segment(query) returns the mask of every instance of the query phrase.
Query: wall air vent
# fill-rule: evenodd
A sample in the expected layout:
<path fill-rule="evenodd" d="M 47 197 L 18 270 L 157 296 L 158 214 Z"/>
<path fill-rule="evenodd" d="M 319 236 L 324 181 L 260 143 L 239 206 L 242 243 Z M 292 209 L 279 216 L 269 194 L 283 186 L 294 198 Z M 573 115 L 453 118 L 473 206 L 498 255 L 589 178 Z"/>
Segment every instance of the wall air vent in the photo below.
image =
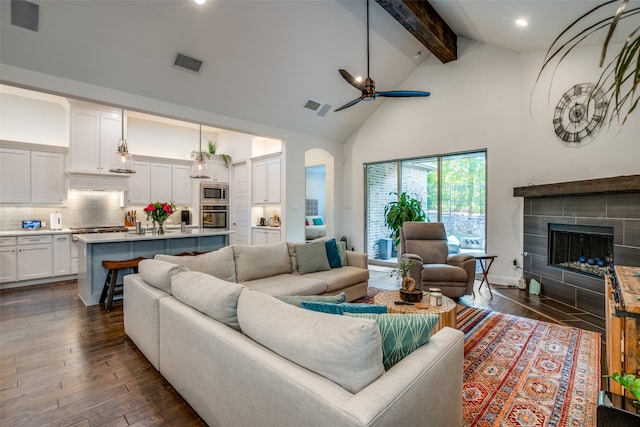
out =
<path fill-rule="evenodd" d="M 332 106 L 328 104 L 323 103 L 310 99 L 308 99 L 303 106 L 304 109 L 311 111 L 315 113 L 319 116 L 324 117 L 327 113 L 327 112 L 331 110 Z"/>
<path fill-rule="evenodd" d="M 174 64 L 176 66 L 196 73 L 200 73 L 199 72 L 203 64 L 203 61 L 196 59 L 180 53 L 178 53 L 175 59 Z"/>

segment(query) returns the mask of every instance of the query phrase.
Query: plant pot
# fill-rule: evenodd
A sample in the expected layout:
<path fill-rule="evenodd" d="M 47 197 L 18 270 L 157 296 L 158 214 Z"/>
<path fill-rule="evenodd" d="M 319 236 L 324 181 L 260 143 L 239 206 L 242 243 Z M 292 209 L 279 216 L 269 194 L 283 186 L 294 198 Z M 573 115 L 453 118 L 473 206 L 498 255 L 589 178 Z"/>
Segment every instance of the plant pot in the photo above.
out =
<path fill-rule="evenodd" d="M 400 289 L 399 292 L 400 297 L 403 301 L 410 302 L 421 302 L 423 297 L 422 291 L 420 290 L 407 291 L 403 289 Z"/>

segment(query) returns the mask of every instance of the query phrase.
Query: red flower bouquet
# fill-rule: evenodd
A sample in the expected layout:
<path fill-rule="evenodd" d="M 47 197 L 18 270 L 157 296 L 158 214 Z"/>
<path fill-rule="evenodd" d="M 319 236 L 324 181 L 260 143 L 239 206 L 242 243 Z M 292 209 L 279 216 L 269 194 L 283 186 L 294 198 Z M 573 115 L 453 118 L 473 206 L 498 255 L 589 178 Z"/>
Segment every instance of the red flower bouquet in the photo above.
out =
<path fill-rule="evenodd" d="M 151 218 L 153 222 L 158 222 L 160 229 L 161 234 L 163 230 L 163 223 L 169 216 L 175 212 L 176 207 L 173 202 L 166 203 L 156 202 L 155 203 L 151 203 L 143 209 L 147 214 L 147 219 Z"/>

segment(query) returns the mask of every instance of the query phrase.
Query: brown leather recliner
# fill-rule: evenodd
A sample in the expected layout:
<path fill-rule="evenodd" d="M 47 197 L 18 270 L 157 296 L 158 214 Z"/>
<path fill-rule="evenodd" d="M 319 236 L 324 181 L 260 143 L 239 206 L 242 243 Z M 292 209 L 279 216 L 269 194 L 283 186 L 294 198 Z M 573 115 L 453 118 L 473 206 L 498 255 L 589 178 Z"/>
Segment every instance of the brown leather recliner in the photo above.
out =
<path fill-rule="evenodd" d="M 440 223 L 418 222 L 408 222 L 403 223 L 401 231 L 401 257 L 411 260 L 416 261 L 409 274 L 420 288 L 424 290 L 435 287 L 440 289 L 444 295 L 454 298 L 473 293 L 473 287 L 475 278 L 476 260 L 473 256 L 464 254 L 448 255 L 447 239 L 444 224 Z"/>

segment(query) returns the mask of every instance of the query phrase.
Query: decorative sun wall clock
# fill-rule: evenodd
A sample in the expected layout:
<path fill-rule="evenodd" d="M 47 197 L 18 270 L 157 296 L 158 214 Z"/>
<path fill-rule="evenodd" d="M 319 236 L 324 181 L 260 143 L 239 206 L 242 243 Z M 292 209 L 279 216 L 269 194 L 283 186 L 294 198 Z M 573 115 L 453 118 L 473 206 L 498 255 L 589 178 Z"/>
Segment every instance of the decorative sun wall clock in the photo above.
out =
<path fill-rule="evenodd" d="M 563 143 L 573 145 L 582 143 L 585 139 L 590 140 L 594 139 L 602 126 L 607 106 L 604 93 L 601 89 L 596 89 L 595 84 L 591 83 L 583 83 L 575 85 L 564 93 L 557 104 L 554 111 L 553 124 L 555 132 L 558 137 Z"/>

